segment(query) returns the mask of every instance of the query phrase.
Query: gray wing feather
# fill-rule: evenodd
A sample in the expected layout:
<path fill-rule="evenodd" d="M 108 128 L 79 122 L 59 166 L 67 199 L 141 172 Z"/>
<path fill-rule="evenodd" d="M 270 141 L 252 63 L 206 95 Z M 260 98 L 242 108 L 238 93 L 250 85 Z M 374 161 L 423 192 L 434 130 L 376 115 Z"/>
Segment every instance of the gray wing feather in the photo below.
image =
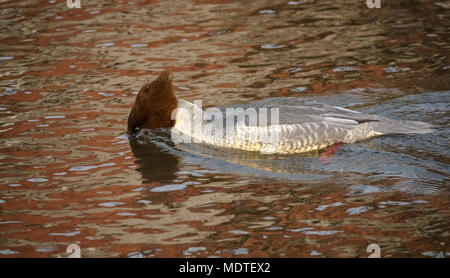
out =
<path fill-rule="evenodd" d="M 326 118 L 331 121 L 337 121 L 336 119 L 343 119 L 356 121 L 358 123 L 381 120 L 381 117 L 365 114 L 348 109 L 316 102 L 316 101 L 291 97 L 286 98 L 270 98 L 245 104 L 238 104 L 221 108 L 224 112 L 226 108 L 243 108 L 244 110 L 248 108 L 279 108 L 279 124 L 292 124 L 308 122 L 321 122 Z M 270 121 L 270 109 L 268 109 L 267 116 Z M 334 120 L 328 118 L 334 118 Z"/>
<path fill-rule="evenodd" d="M 293 148 L 298 148 L 316 146 L 331 145 L 335 143 L 344 141 L 347 135 L 361 123 L 373 121 L 379 121 L 377 116 L 363 114 L 357 111 L 316 102 L 312 100 L 290 97 L 286 98 L 270 98 L 245 104 L 238 104 L 221 108 L 224 113 L 226 108 L 240 108 L 244 109 L 251 108 L 267 108 L 267 115 L 268 125 L 272 125 L 271 120 L 271 108 L 278 108 L 279 110 L 280 142 Z M 248 120 L 245 124 L 249 125 Z"/>
<path fill-rule="evenodd" d="M 271 123 L 271 109 L 267 109 L 266 116 L 268 121 L 267 125 L 278 126 L 280 133 L 280 143 L 284 144 L 286 148 L 322 148 L 325 146 L 340 142 L 353 142 L 379 135 L 397 133 L 405 134 L 410 133 L 426 133 L 432 131 L 432 126 L 428 124 L 419 122 L 391 120 L 380 116 L 364 114 L 360 112 L 340 107 L 329 105 L 310 100 L 291 97 L 285 98 L 270 98 L 253 102 L 246 104 L 239 104 L 220 108 L 224 113 L 226 108 L 240 108 L 244 109 L 251 108 L 279 108 L 279 119 L 278 123 Z M 245 125 L 250 126 L 247 120 Z"/>

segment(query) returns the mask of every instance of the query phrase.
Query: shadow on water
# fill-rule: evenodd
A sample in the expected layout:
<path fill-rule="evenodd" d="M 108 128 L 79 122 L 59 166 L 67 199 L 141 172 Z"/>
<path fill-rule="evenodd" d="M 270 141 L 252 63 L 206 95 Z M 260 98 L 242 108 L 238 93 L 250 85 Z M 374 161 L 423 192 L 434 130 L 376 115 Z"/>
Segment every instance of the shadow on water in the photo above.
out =
<path fill-rule="evenodd" d="M 168 138 L 162 133 L 147 133 L 149 137 L 143 136 L 138 137 L 133 136 L 129 137 L 129 143 L 133 154 L 139 167 L 136 169 L 142 176 L 143 183 L 159 182 L 162 183 L 169 183 L 176 179 L 176 174 L 179 170 L 179 162 L 180 158 L 167 150 L 161 145 L 166 143 L 170 144 L 167 140 Z"/>

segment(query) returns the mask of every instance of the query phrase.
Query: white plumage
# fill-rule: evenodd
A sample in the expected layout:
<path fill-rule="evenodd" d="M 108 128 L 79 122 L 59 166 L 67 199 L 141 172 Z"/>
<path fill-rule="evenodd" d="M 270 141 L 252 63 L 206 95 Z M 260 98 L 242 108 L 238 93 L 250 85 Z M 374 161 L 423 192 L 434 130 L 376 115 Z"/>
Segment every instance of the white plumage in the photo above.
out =
<path fill-rule="evenodd" d="M 189 138 L 195 139 L 200 142 L 222 147 L 269 153 L 275 153 L 286 154 L 307 152 L 324 148 L 339 142 L 350 143 L 380 135 L 393 134 L 422 134 L 432 132 L 433 126 L 424 122 L 394 120 L 379 116 L 365 114 L 348 109 L 324 104 L 309 100 L 290 97 L 292 98 L 270 98 L 245 104 L 241 104 L 216 108 L 215 120 L 201 120 L 201 132 L 194 132 L 194 110 L 198 113 L 206 113 L 192 103 L 180 99 L 174 116 L 176 121 L 173 130 Z M 268 108 L 264 118 L 269 120 L 267 125 L 255 124 L 247 119 L 239 124 L 236 118 L 231 118 L 226 112 L 227 108 L 255 109 Z M 232 121 L 235 125 L 233 134 L 214 132 L 223 127 L 224 131 L 227 120 Z M 278 108 L 278 123 L 271 123 L 271 108 Z M 277 141 L 266 142 L 260 138 L 265 135 L 276 135 Z"/>

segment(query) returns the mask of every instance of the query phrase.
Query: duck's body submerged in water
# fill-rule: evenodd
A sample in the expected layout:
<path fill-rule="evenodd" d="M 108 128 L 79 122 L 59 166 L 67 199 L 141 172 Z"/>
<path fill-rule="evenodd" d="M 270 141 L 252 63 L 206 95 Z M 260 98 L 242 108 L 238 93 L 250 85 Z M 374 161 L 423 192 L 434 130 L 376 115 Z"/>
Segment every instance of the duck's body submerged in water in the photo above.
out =
<path fill-rule="evenodd" d="M 200 142 L 221 147 L 283 154 L 307 152 L 322 149 L 337 143 L 351 143 L 377 136 L 392 134 L 425 134 L 433 131 L 433 126 L 424 122 L 395 120 L 379 116 L 365 114 L 344 108 L 328 105 L 309 100 L 291 97 L 281 98 L 270 98 L 245 104 L 240 104 L 216 109 L 213 114 L 214 122 L 209 114 L 206 118 L 210 120 L 201 119 L 201 130 L 194 131 L 194 114 L 204 114 L 201 108 L 192 103 L 177 99 L 172 88 L 170 72 L 163 72 L 157 79 L 143 86 L 138 94 L 133 108 L 130 113 L 128 121 L 128 133 L 131 134 L 143 129 L 171 128 L 176 133 Z M 225 132 L 217 133 L 218 128 L 225 128 L 224 124 L 231 116 L 226 113 L 227 108 L 241 108 L 247 111 L 251 109 L 264 111 L 265 118 L 271 118 L 271 111 L 276 108 L 278 119 L 262 125 L 248 120 L 244 120 L 245 124 L 235 128 L 233 134 L 225 139 Z M 272 141 L 259 139 L 261 134 L 276 134 L 276 144 Z"/>

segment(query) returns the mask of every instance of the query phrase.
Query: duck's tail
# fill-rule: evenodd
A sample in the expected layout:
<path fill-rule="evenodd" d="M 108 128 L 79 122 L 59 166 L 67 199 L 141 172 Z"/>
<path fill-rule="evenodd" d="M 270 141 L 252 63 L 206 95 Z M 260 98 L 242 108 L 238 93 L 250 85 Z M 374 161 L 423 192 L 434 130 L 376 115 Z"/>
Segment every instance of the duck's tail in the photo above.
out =
<path fill-rule="evenodd" d="M 380 117 L 376 117 L 370 121 L 359 124 L 356 128 L 352 129 L 345 137 L 343 141 L 347 143 L 352 143 L 360 140 L 364 140 L 372 137 L 384 135 L 401 134 L 424 134 L 432 132 L 436 130 L 436 127 L 430 124 L 424 122 L 414 121 L 394 120 Z"/>
<path fill-rule="evenodd" d="M 426 134 L 435 131 L 437 127 L 431 124 L 423 122 L 417 121 L 395 120 L 389 119 L 385 119 L 375 122 L 370 122 L 371 127 L 372 127 L 374 132 L 384 134 Z"/>

